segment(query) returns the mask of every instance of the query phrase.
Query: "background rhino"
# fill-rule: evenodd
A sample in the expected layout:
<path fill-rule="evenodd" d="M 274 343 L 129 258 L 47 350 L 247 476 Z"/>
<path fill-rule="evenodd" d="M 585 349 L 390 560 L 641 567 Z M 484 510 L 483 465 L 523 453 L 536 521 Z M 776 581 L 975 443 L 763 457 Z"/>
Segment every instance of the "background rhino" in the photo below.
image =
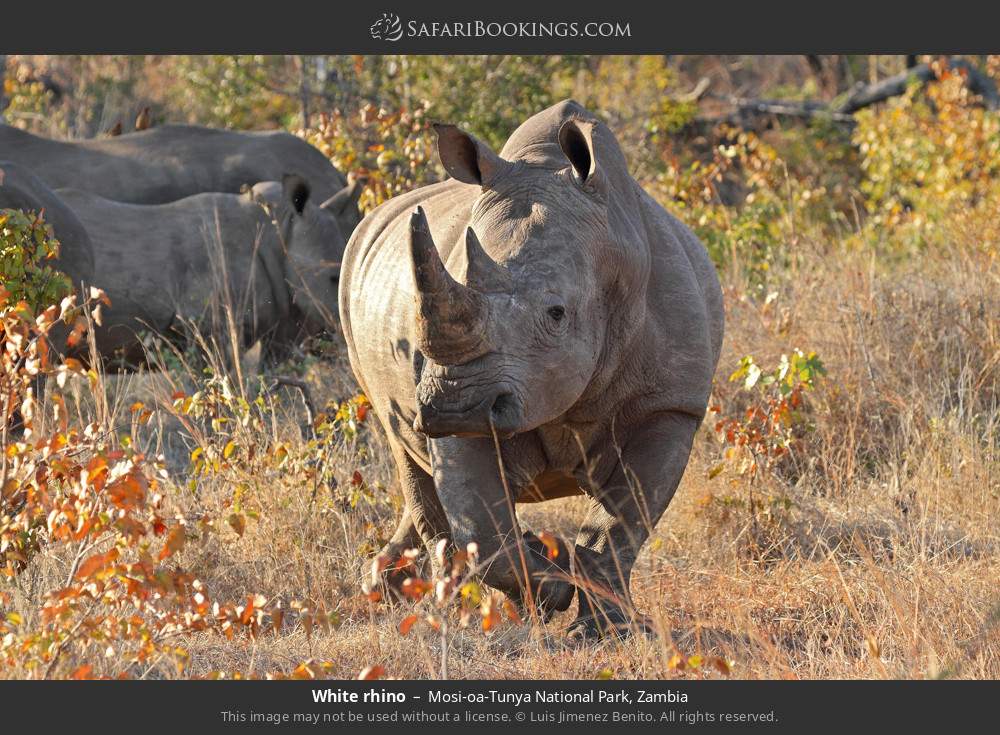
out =
<path fill-rule="evenodd" d="M 325 202 L 347 186 L 347 180 L 320 151 L 298 137 L 285 132 L 241 132 L 186 125 L 163 125 L 148 130 L 108 138 L 62 141 L 43 138 L 7 125 L 0 125 L 0 158 L 9 158 L 31 169 L 52 188 L 74 188 L 94 193 L 110 200 L 141 204 L 159 204 L 206 192 L 239 193 L 243 188 L 262 181 L 279 180 L 286 172 L 295 172 L 309 181 L 315 201 Z M 341 208 L 338 219 L 346 240 L 360 219 L 356 206 Z"/>
<path fill-rule="evenodd" d="M 231 303 L 247 345 L 264 336 L 283 341 L 299 336 L 299 332 L 317 333 L 335 323 L 337 284 L 345 241 L 336 220 L 336 201 L 314 204 L 308 182 L 298 175 L 287 175 L 281 183 L 266 181 L 245 194 L 200 194 L 164 205 L 140 205 L 114 202 L 88 192 L 64 189 L 57 192 L 80 217 L 95 242 L 95 284 L 107 292 L 113 305 L 104 312 L 103 327 L 96 332 L 98 350 L 104 356 L 138 347 L 136 332 L 145 328 L 165 333 L 181 320 L 192 320 L 205 327 L 216 313 L 215 307 Z"/>
<path fill-rule="evenodd" d="M 60 257 L 49 264 L 67 274 L 78 287 L 82 283 L 93 284 L 94 254 L 90 238 L 83 224 L 75 214 L 47 185 L 25 168 L 12 161 L 0 160 L 0 208 L 39 211 L 44 210 L 44 219 L 52 227 L 54 235 L 60 242 Z"/>
<path fill-rule="evenodd" d="M 476 540 L 486 566 L 485 581 L 516 597 L 527 587 L 542 610 L 563 610 L 571 604 L 570 557 L 561 541 L 554 560 L 534 534 L 520 532 L 513 504 L 585 492 L 594 499 L 571 556 L 581 606 L 570 632 L 584 637 L 628 626 L 629 575 L 638 552 L 671 499 L 686 466 L 694 434 L 703 417 L 721 347 L 724 320 L 720 283 L 706 252 L 693 233 L 649 197 L 631 177 L 613 132 L 573 101 L 565 101 L 530 118 L 513 133 L 499 156 L 482 142 L 452 126 L 437 126 L 439 157 L 454 179 L 413 191 L 383 204 L 362 222 L 346 248 L 339 309 L 353 369 L 389 437 L 407 505 L 386 554 L 448 536 L 457 547 Z"/>

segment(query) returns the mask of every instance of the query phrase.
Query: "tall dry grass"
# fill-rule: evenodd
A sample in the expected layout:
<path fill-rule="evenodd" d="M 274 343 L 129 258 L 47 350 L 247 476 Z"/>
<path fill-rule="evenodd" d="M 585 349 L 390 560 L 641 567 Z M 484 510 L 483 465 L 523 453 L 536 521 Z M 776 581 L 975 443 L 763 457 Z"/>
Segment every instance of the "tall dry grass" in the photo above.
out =
<path fill-rule="evenodd" d="M 653 634 L 575 648 L 564 644 L 561 631 L 572 619 L 573 609 L 548 621 L 503 626 L 487 636 L 476 626 L 449 629 L 447 672 L 453 678 L 514 678 L 722 676 L 716 668 L 678 666 L 696 656 L 731 661 L 731 676 L 753 678 L 997 678 L 1000 674 L 1000 341 L 1000 266 L 988 250 L 960 240 L 969 234 L 955 230 L 953 247 L 890 265 L 866 252 L 835 244 L 809 248 L 796 259 L 794 274 L 775 282 L 770 299 L 755 298 L 735 267 L 724 276 L 728 329 L 717 382 L 721 396 L 732 389 L 726 378 L 744 354 L 770 364 L 794 346 L 819 352 L 829 373 L 809 399 L 813 429 L 798 450 L 794 472 L 763 474 L 755 480 L 755 493 L 784 500 L 762 527 L 741 498 L 746 489 L 727 473 L 708 479 L 722 449 L 708 420 L 702 429 L 681 487 L 641 556 L 631 579 L 636 608 L 652 618 Z M 206 389 L 202 366 L 175 356 L 158 371 L 102 376 L 97 390 L 70 380 L 64 391 L 80 422 L 92 421 L 139 438 L 150 455 L 162 455 L 170 478 L 163 483 L 173 507 L 192 517 L 219 518 L 219 531 L 209 543 L 189 546 L 174 562 L 196 574 L 217 598 L 240 600 L 252 591 L 286 604 L 301 600 L 325 611 L 326 628 L 286 624 L 279 633 L 229 639 L 210 631 L 179 640 L 190 656 L 183 676 L 288 673 L 305 660 L 326 661 L 326 674 L 349 677 L 374 664 L 395 678 L 441 676 L 441 638 L 422 624 L 403 637 L 396 627 L 418 606 L 406 601 L 371 603 L 360 593 L 373 554 L 392 531 L 400 502 L 388 449 L 373 421 L 362 422 L 356 436 L 339 435 L 311 449 L 301 430 L 305 411 L 297 389 L 279 387 L 261 394 L 260 422 L 224 431 L 244 450 L 284 445 L 289 458 L 281 467 L 239 460 L 194 476 L 190 456 L 219 450 L 219 431 L 206 420 L 178 412 L 174 394 Z M 55 549 L 39 555 L 13 583 L 9 611 L 34 624 L 43 594 L 62 585 L 74 559 Z M 323 360 L 307 360 L 301 375 L 318 403 L 346 401 L 356 392 L 342 344 L 335 342 Z M 586 509 L 582 498 L 525 506 L 521 516 L 527 526 L 573 538 Z M 124 667 L 132 676 L 167 677 L 179 675 L 171 663 L 153 661 Z M 121 673 L 121 661 L 87 653 L 94 675 Z M 232 390 L 254 399 L 262 382 L 253 367 Z M 765 536 L 768 554 L 746 552 L 751 525 Z M 200 362 L 218 376 L 232 371 L 232 362 L 216 355 Z M 139 427 L 128 408 L 138 400 L 154 410 L 149 422 Z M 246 522 L 241 536 L 224 522 L 236 505 Z M 10 678 L 35 674 L 15 667 L 2 672 Z M 85 661 L 66 660 L 68 672 Z M 214 355 L 207 339 L 200 350 Z"/>

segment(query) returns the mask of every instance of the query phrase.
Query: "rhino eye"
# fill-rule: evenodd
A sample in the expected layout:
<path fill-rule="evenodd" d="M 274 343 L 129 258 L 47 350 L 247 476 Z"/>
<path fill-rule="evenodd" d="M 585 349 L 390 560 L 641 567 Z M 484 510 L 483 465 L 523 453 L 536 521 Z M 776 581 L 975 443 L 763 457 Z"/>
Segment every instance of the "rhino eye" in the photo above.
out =
<path fill-rule="evenodd" d="M 547 309 L 547 313 L 551 319 L 557 322 L 561 321 L 565 315 L 565 307 L 561 306 L 553 306 Z"/>

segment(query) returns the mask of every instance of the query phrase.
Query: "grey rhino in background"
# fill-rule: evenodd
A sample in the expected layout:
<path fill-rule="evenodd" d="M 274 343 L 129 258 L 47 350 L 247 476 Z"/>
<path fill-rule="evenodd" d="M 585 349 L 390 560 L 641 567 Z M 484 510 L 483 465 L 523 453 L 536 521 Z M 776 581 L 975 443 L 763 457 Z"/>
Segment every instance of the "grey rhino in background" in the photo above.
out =
<path fill-rule="evenodd" d="M 397 530 L 383 553 L 394 557 L 400 550 L 448 537 L 455 549 L 477 541 L 486 582 L 523 601 L 527 589 L 544 613 L 566 609 L 579 588 L 579 612 L 569 634 L 582 639 L 631 628 L 629 577 L 637 555 L 671 499 L 687 464 L 695 432 L 704 416 L 723 337 L 723 300 L 717 275 L 704 247 L 690 230 L 662 208 L 632 178 L 613 132 L 574 101 L 564 101 L 531 117 L 513 133 L 499 156 L 482 142 L 451 125 L 437 125 L 439 155 L 452 180 L 424 187 L 386 202 L 364 219 L 347 245 L 341 279 L 340 316 L 354 372 L 388 435 L 406 503 Z M 556 555 L 532 532 L 520 533 L 514 504 L 582 493 L 593 499 L 571 555 L 560 539 Z"/>
<path fill-rule="evenodd" d="M 308 182 L 298 175 L 286 175 L 281 182 L 262 182 L 243 194 L 205 193 L 160 205 L 139 205 L 111 201 L 92 193 L 65 188 L 56 191 L 88 229 L 95 246 L 95 284 L 109 295 L 112 307 L 104 310 L 102 327 L 95 331 L 98 350 L 105 358 L 121 353 L 132 359 L 142 359 L 137 331 L 150 329 L 165 334 L 188 320 L 209 331 L 226 328 L 217 308 L 231 303 L 237 323 L 242 327 L 243 347 L 263 338 L 277 347 L 305 334 L 315 334 L 336 324 L 337 286 L 345 241 L 329 202 L 314 204 Z"/>
<path fill-rule="evenodd" d="M 94 193 L 111 200 L 139 204 L 159 204 L 206 192 L 236 193 L 261 181 L 280 180 L 285 173 L 294 172 L 309 181 L 315 201 L 325 202 L 349 185 L 347 180 L 318 149 L 296 136 L 280 131 L 242 132 L 187 125 L 163 125 L 143 131 L 108 138 L 62 141 L 40 137 L 7 125 L 0 125 L 0 158 L 8 158 L 29 168 L 52 188 L 72 188 Z M 355 197 L 352 207 L 342 207 L 337 217 L 346 240 L 360 220 Z M 354 183 L 355 194 L 360 195 L 360 184 Z"/>
<path fill-rule="evenodd" d="M 68 275 L 78 289 L 82 283 L 92 285 L 94 273 L 94 251 L 89 235 L 83 224 L 75 214 L 46 184 L 22 166 L 12 161 L 0 160 L 0 208 L 39 212 L 43 211 L 44 220 L 51 226 L 55 237 L 60 243 L 60 253 L 58 259 L 47 263 Z"/>

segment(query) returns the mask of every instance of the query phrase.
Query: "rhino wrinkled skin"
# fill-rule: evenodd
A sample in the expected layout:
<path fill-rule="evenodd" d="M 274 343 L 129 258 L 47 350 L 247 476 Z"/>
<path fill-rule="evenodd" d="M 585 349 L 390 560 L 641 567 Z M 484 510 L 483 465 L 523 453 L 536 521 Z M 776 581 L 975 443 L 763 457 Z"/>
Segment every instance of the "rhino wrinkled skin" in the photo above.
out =
<path fill-rule="evenodd" d="M 306 179 L 290 174 L 280 182 L 262 182 L 244 194 L 205 193 L 160 205 L 140 205 L 110 201 L 92 193 L 70 189 L 57 190 L 59 197 L 75 212 L 92 236 L 95 253 L 95 284 L 106 291 L 112 303 L 95 335 L 99 352 L 106 357 L 120 351 L 139 359 L 137 332 L 148 329 L 165 334 L 185 321 L 210 330 L 220 328 L 218 307 L 229 301 L 244 329 L 245 346 L 261 338 L 286 343 L 306 333 L 316 333 L 336 323 L 337 285 L 345 242 L 337 221 L 340 207 L 355 207 L 356 193 L 346 188 L 331 201 L 315 204 Z"/>
<path fill-rule="evenodd" d="M 628 580 L 635 558 L 671 499 L 685 469 L 696 430 L 704 415 L 723 336 L 723 303 L 718 278 L 703 246 L 691 231 L 656 203 L 631 177 L 614 134 L 577 103 L 566 100 L 530 118 L 514 132 L 499 155 L 477 139 L 449 125 L 437 125 L 439 154 L 452 179 L 388 200 L 363 220 L 347 245 L 340 283 L 340 315 L 353 370 L 387 433 L 405 498 L 405 509 L 385 554 L 449 537 L 453 549 L 477 541 L 487 583 L 523 601 L 527 591 L 544 612 L 566 609 L 579 591 L 579 613 L 569 632 L 579 637 L 626 631 L 632 622 Z M 571 554 L 561 540 L 555 557 L 534 533 L 520 531 L 513 504 L 583 493 L 592 500 Z"/>
<path fill-rule="evenodd" d="M 294 135 L 277 131 L 245 132 L 172 124 L 108 138 L 61 141 L 44 138 L 0 123 L 0 158 L 8 158 L 30 169 L 53 189 L 72 188 L 94 193 L 111 200 L 139 204 L 163 204 L 200 193 L 213 192 L 238 193 L 245 187 L 263 181 L 280 180 L 287 172 L 299 174 L 309 181 L 316 201 L 325 202 L 347 186 L 347 180 L 319 150 Z M 358 209 L 344 209 L 339 221 L 344 237 L 348 238 L 360 219 Z"/>

